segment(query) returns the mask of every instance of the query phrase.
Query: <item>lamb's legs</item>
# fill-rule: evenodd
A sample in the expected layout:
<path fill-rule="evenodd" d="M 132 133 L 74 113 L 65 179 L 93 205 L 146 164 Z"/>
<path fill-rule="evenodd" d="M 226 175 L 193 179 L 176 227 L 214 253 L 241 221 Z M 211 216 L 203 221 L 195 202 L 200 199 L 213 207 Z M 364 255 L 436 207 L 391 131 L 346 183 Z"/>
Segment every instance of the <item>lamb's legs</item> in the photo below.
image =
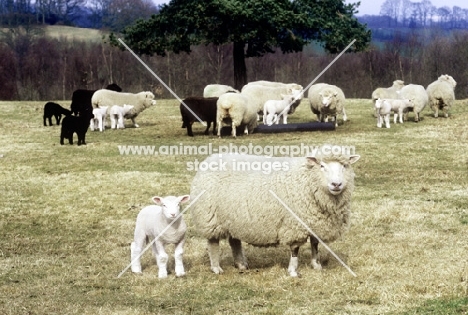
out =
<path fill-rule="evenodd" d="M 229 243 L 231 247 L 235 266 L 241 271 L 248 269 L 248 264 L 246 261 L 246 259 L 242 248 L 242 244 L 240 240 L 235 238 L 229 237 Z"/>
<path fill-rule="evenodd" d="M 318 246 L 319 242 L 318 241 L 315 237 L 311 236 L 310 235 L 311 249 L 311 257 L 312 255 L 311 263 L 312 267 L 317 270 L 321 270 L 322 268 L 319 257 Z"/>
<path fill-rule="evenodd" d="M 185 276 L 185 272 L 183 262 L 183 249 L 185 241 L 184 238 L 182 241 L 177 244 L 176 245 L 174 253 L 175 261 L 175 269 L 176 277 L 180 277 Z"/>
<path fill-rule="evenodd" d="M 343 121 L 343 122 L 347 121 L 347 117 L 344 107 L 343 109 L 343 114 L 342 112 L 343 117 L 342 115 Z"/>
<path fill-rule="evenodd" d="M 291 277 L 298 277 L 300 276 L 298 272 L 297 273 L 298 265 L 298 256 L 300 245 L 296 244 L 294 244 L 290 246 L 291 252 L 290 263 L 289 261 L 288 271 Z"/>
<path fill-rule="evenodd" d="M 131 245 L 131 271 L 135 273 L 140 273 L 142 272 L 141 267 L 141 262 L 140 257 L 141 251 L 141 247 L 140 247 L 134 242 L 132 242 Z"/>
<path fill-rule="evenodd" d="M 158 277 L 161 278 L 166 278 L 167 276 L 167 269 L 168 255 L 165 250 L 164 244 L 162 242 L 156 241 L 155 241 L 153 245 L 153 249 L 158 267 Z"/>
<path fill-rule="evenodd" d="M 386 114 L 384 118 L 385 122 L 386 128 L 390 128 L 390 114 Z"/>
<path fill-rule="evenodd" d="M 211 268 L 211 269 L 215 274 L 219 274 L 223 273 L 223 271 L 219 264 L 220 255 L 219 244 L 219 239 L 213 238 L 212 239 L 208 239 L 208 253 L 210 258 Z"/>
<path fill-rule="evenodd" d="M 382 127 L 382 122 L 383 120 L 382 115 L 378 114 L 377 119 L 377 127 L 380 128 Z"/>

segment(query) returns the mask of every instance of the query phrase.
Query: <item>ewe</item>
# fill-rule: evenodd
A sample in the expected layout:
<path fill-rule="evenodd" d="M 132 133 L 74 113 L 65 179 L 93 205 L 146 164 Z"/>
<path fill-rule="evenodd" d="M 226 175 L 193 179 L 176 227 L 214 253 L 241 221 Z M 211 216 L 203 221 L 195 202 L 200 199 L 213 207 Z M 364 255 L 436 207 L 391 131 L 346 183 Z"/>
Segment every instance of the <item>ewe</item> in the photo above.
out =
<path fill-rule="evenodd" d="M 256 107 L 250 106 L 248 98 L 241 94 L 233 93 L 225 93 L 218 98 L 217 105 L 217 131 L 218 137 L 221 137 L 222 124 L 230 124 L 232 128 L 232 136 L 236 138 L 236 128 L 240 126 L 244 126 L 244 133 L 247 134 L 252 133 L 257 125 L 257 112 Z"/>
<path fill-rule="evenodd" d="M 337 114 L 342 114 L 343 120 L 344 121 L 348 120 L 346 114 L 344 107 L 345 100 L 345 96 L 342 90 L 338 87 L 334 85 L 330 85 L 325 83 L 321 83 L 310 86 L 308 93 L 308 97 L 310 105 L 312 111 L 317 117 L 318 121 L 323 122 L 328 122 L 328 116 L 331 116 L 335 122 L 335 126 L 338 126 Z"/>
<path fill-rule="evenodd" d="M 200 119 L 207 122 L 207 127 L 204 133 L 205 135 L 209 135 L 209 128 L 213 122 L 213 135 L 217 134 L 216 133 L 216 125 L 217 103 L 218 97 L 200 97 L 195 96 L 191 97 L 188 97 L 183 100 L 184 104 L 180 103 L 180 110 L 182 118 L 183 123 L 181 128 L 187 128 L 187 135 L 193 137 L 192 124 Z M 187 107 L 183 105 L 187 105 Z M 195 118 L 194 113 L 196 116 Z"/>
<path fill-rule="evenodd" d="M 457 84 L 455 80 L 451 76 L 447 75 L 441 75 L 437 80 L 430 84 L 428 86 L 426 90 L 429 98 L 429 103 L 431 108 L 434 112 L 434 117 L 438 117 L 439 110 L 442 110 L 444 113 L 444 117 L 448 117 L 448 112 L 453 104 L 455 97 L 454 90 Z"/>

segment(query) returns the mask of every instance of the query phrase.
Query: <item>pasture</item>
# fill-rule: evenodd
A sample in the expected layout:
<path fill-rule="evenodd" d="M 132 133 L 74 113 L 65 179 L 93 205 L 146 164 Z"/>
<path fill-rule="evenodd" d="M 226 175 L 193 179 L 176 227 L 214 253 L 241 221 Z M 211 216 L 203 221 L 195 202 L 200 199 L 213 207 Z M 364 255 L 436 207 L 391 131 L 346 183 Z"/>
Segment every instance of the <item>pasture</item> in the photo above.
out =
<path fill-rule="evenodd" d="M 59 145 L 60 126 L 44 127 L 42 123 L 42 109 L 45 102 L 0 102 L 0 188 L 0 314 L 328 314 L 466 314 L 468 309 L 468 131 L 466 124 L 468 113 L 466 101 L 457 101 L 449 118 L 433 119 L 431 109 L 425 108 L 420 123 L 408 122 L 381 129 L 377 129 L 370 100 L 354 99 L 347 102 L 348 121 L 334 131 L 267 134 L 254 134 L 237 138 L 204 136 L 202 124 L 194 124 L 195 138 L 190 138 L 182 128 L 178 104 L 176 100 L 158 100 L 157 105 L 144 111 L 137 119 L 140 128 L 87 132 L 87 146 Z M 214 147 L 231 144 L 236 146 L 317 145 L 329 143 L 354 147 L 361 158 L 354 166 L 356 175 L 350 231 L 343 239 L 328 245 L 357 273 L 355 278 L 319 245 L 324 271 L 315 271 L 310 266 L 310 248 L 307 243 L 301 249 L 299 259 L 300 278 L 289 278 L 287 271 L 289 247 L 263 248 L 244 246 L 251 270 L 240 275 L 233 266 L 230 249 L 226 241 L 221 241 L 221 264 L 225 273 L 219 276 L 211 273 L 204 239 L 199 238 L 192 227 L 189 209 L 184 215 L 189 227 L 184 257 L 187 275 L 183 278 L 175 278 L 171 246 L 168 279 L 158 280 L 156 262 L 149 250 L 142 258 L 143 275 L 135 275 L 128 271 L 120 278 L 116 276 L 130 263 L 130 245 L 137 213 L 154 195 L 187 194 L 195 172 L 187 170 L 187 163 L 204 159 L 205 155 L 120 155 L 118 145 L 150 146 L 189 145 L 203 146 L 209 143 Z M 290 123 L 316 120 L 304 100 L 294 115 L 287 117 Z M 69 109 L 70 101 L 58 101 L 63 106 Z"/>

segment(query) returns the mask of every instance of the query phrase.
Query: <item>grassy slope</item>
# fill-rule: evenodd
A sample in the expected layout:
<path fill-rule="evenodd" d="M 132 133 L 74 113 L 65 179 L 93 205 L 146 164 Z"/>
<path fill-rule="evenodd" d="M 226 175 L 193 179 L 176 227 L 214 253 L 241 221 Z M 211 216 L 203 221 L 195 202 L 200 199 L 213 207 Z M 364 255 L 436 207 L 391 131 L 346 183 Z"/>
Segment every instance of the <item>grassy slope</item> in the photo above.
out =
<path fill-rule="evenodd" d="M 203 126 L 195 124 L 195 138 L 188 138 L 181 126 L 177 102 L 164 99 L 138 117 L 141 128 L 88 133 L 86 146 L 59 146 L 59 127 L 42 127 L 42 102 L 0 102 L 0 186 L 2 190 L 0 203 L 0 314 L 239 314 L 366 314 L 389 313 L 421 314 L 433 310 L 467 310 L 468 266 L 466 255 L 468 248 L 467 176 L 468 162 L 468 140 L 466 103 L 458 100 L 449 119 L 434 119 L 427 108 L 419 124 L 410 122 L 387 129 L 376 129 L 369 100 L 350 100 L 347 109 L 350 121 L 335 131 L 249 135 L 234 139 L 201 135 Z M 354 278 L 320 247 L 325 270 L 318 272 L 307 266 L 311 256 L 307 245 L 300 253 L 300 280 L 287 277 L 288 249 L 284 247 L 261 249 L 245 246 L 251 269 L 248 273 L 238 274 L 233 266 L 228 246 L 222 242 L 222 265 L 226 273 L 219 277 L 211 273 L 204 241 L 189 230 L 185 258 L 187 277 L 177 280 L 173 273 L 164 281 L 159 281 L 154 260 L 148 252 L 143 257 L 143 277 L 126 272 L 119 280 L 115 278 L 129 262 L 129 249 L 136 215 L 141 207 L 150 203 L 150 196 L 188 193 L 193 172 L 186 171 L 186 163 L 204 156 L 121 156 L 117 145 L 177 145 L 182 144 L 195 145 L 278 145 L 319 145 L 325 143 L 354 146 L 362 158 L 356 165 L 356 191 L 353 204 L 352 227 L 347 237 L 330 245 L 350 266 L 359 277 Z M 290 123 L 309 121 L 313 118 L 305 103 L 290 118 Z M 190 213 L 185 216 L 190 227 Z"/>

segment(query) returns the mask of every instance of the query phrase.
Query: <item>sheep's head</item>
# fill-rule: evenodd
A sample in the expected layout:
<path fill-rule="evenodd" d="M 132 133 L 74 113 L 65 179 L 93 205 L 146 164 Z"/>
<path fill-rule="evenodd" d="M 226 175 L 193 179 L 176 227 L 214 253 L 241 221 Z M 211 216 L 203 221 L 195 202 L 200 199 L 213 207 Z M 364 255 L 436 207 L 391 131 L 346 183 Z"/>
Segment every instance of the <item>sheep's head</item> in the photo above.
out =
<path fill-rule="evenodd" d="M 184 195 L 177 197 L 173 196 L 161 197 L 156 196 L 152 198 L 152 199 L 154 203 L 162 208 L 162 212 L 166 219 L 170 220 L 174 220 L 180 213 L 180 204 L 186 202 L 190 199 L 190 195 Z"/>
<path fill-rule="evenodd" d="M 447 74 L 443 75 L 441 75 L 438 79 L 438 80 L 443 82 L 447 82 L 454 88 L 455 88 L 457 83 L 456 82 L 453 78 L 453 77 Z"/>
<path fill-rule="evenodd" d="M 378 109 L 382 108 L 382 105 L 384 100 L 379 98 L 375 101 L 375 108 Z"/>
<path fill-rule="evenodd" d="M 404 87 L 404 81 L 402 80 L 397 80 L 393 81 L 393 87 L 397 89 L 400 89 Z"/>
<path fill-rule="evenodd" d="M 315 156 L 307 157 L 307 164 L 313 167 L 320 167 L 320 173 L 322 182 L 321 184 L 333 195 L 339 195 L 347 188 L 349 180 L 354 178 L 354 174 L 351 165 L 359 160 L 360 156 L 359 155 L 341 156 L 332 155 L 323 157 Z"/>
<path fill-rule="evenodd" d="M 333 91 L 323 91 L 319 93 L 319 94 L 323 107 L 329 107 L 332 103 L 333 105 L 334 98 L 335 100 L 339 92 Z"/>

